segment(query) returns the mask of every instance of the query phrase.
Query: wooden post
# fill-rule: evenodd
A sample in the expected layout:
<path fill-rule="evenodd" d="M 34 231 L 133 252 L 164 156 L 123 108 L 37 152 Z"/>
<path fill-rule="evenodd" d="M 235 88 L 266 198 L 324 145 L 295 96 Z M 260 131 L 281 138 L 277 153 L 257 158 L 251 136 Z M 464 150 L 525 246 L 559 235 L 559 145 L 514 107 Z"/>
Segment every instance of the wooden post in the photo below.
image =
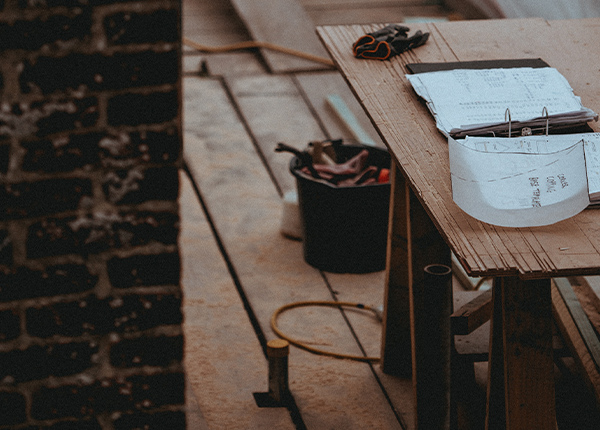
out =
<path fill-rule="evenodd" d="M 427 265 L 424 270 L 423 284 L 422 288 L 414 288 L 413 298 L 414 306 L 413 316 L 414 320 L 412 333 L 413 337 L 413 385 L 416 411 L 415 415 L 416 429 L 427 429 L 446 430 L 450 428 L 451 345 L 450 318 L 453 304 L 452 295 L 452 272 L 450 267 L 446 265 Z"/>
<path fill-rule="evenodd" d="M 486 421 L 486 430 L 556 430 L 553 351 L 552 346 L 552 309 L 550 279 L 530 280 L 525 281 L 515 277 L 503 277 L 495 279 L 493 289 L 493 314 L 491 329 L 488 386 L 488 403 Z"/>
<path fill-rule="evenodd" d="M 411 328 L 413 287 L 423 288 L 424 268 L 430 264 L 440 264 L 451 267 L 451 253 L 429 216 L 397 167 L 393 167 L 391 174 L 391 194 L 387 260 L 387 275 L 385 288 L 381 362 L 383 373 L 406 377 L 411 375 L 412 369 Z"/>

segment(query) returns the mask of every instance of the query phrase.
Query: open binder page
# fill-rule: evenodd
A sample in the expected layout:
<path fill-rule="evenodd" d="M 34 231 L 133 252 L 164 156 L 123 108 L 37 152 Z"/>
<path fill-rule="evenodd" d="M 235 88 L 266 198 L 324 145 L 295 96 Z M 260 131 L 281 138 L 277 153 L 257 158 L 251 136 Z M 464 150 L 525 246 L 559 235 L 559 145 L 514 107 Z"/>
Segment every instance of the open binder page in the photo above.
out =
<path fill-rule="evenodd" d="M 587 207 L 589 202 L 583 140 L 555 152 L 489 152 L 468 143 L 449 138 L 449 149 L 453 199 L 465 212 L 479 220 L 490 224 L 507 227 L 527 227 L 549 225 L 575 215 Z"/>
<path fill-rule="evenodd" d="M 559 151 L 568 148 L 580 140 L 584 141 L 585 166 L 586 170 L 590 203 L 595 204 L 600 203 L 600 133 L 586 133 L 566 134 L 543 136 L 538 136 L 534 135 L 511 138 L 498 138 L 466 136 L 464 140 L 464 144 L 473 149 L 489 152 L 513 152 L 536 153 L 546 153 Z"/>
<path fill-rule="evenodd" d="M 596 113 L 582 105 L 580 98 L 575 95 L 567 80 L 556 69 L 548 67 L 539 68 L 520 67 L 516 68 L 474 69 L 457 69 L 406 75 L 417 94 L 425 100 L 429 109 L 436 120 L 438 129 L 447 136 L 462 137 L 468 135 L 507 132 L 509 119 L 514 130 L 526 126 L 534 128 L 544 127 L 548 119 L 549 126 L 582 124 L 598 118 Z"/>

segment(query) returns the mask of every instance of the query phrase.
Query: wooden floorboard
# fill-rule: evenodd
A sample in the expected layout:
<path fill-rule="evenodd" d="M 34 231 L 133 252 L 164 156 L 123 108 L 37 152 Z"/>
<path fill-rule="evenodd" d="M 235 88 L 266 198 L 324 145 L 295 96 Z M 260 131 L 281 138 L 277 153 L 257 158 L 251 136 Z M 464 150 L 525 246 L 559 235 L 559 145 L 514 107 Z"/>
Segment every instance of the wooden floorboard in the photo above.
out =
<path fill-rule="evenodd" d="M 362 128 L 377 145 L 383 147 L 383 143 L 376 132 L 367 116 L 364 112 L 342 77 L 338 72 L 323 72 L 319 73 L 306 73 L 294 75 L 297 82 L 320 121 L 328 137 L 332 139 L 342 138 L 349 143 L 353 143 L 354 137 L 349 129 L 347 124 L 339 118 L 326 100 L 327 96 L 332 95 L 336 95 L 340 97 L 357 120 L 358 125 Z"/>
<path fill-rule="evenodd" d="M 314 26 L 306 12 L 296 0 L 279 0 L 275 1 L 269 0 L 231 0 L 239 16 L 245 24 L 254 40 L 272 43 L 291 49 L 305 52 L 319 57 L 328 58 L 326 51 L 315 35 Z M 272 72 L 276 73 L 306 70 L 315 70 L 327 68 L 324 65 L 286 54 L 269 50 L 262 50 L 262 54 Z"/>
<path fill-rule="evenodd" d="M 180 207 L 181 218 L 180 247 L 182 258 L 182 285 L 184 293 L 184 305 L 185 363 L 188 380 L 188 404 L 195 406 L 190 408 L 190 425 L 200 429 L 218 428 L 237 429 L 276 427 L 283 429 L 295 429 L 287 409 L 271 409 L 259 408 L 254 401 L 253 392 L 267 391 L 268 374 L 267 361 L 218 247 L 207 220 L 189 179 L 181 173 L 181 190 Z"/>
<path fill-rule="evenodd" d="M 295 181 L 289 170 L 290 153 L 275 153 L 274 150 L 278 142 L 284 142 L 301 150 L 311 141 L 322 140 L 326 137 L 316 119 L 312 114 L 306 103 L 291 77 L 286 75 L 265 75 L 229 76 L 226 81 L 243 117 L 265 158 L 279 186 L 283 193 L 290 190 L 295 189 Z"/>
<path fill-rule="evenodd" d="M 269 327 L 270 317 L 279 306 L 299 300 L 332 300 L 332 295 L 320 272 L 306 264 L 303 259 L 301 243 L 284 238 L 279 232 L 278 222 L 281 212 L 281 200 L 252 142 L 233 107 L 220 80 L 193 78 L 186 78 L 184 87 L 185 111 L 194 113 L 191 117 L 185 116 L 185 158 L 202 193 L 236 274 L 267 339 L 275 337 Z M 370 367 L 363 362 L 342 361 L 293 348 L 290 357 L 290 387 L 307 428 L 327 428 L 368 429 L 375 428 L 402 428 L 394 409 L 390 406 Z M 301 313 L 289 313 L 281 326 L 303 331 L 308 340 L 338 351 L 354 354 L 362 353 L 340 312 L 321 312 L 311 309 L 310 318 Z M 341 292 L 350 285 L 366 296 L 376 297 L 381 295 L 381 282 L 363 282 L 362 288 L 357 277 L 343 285 L 332 281 L 334 291 Z M 380 334 L 379 326 L 363 316 L 363 330 L 368 330 L 367 338 L 376 339 Z M 410 404 L 401 404 L 396 409 L 410 409 Z"/>

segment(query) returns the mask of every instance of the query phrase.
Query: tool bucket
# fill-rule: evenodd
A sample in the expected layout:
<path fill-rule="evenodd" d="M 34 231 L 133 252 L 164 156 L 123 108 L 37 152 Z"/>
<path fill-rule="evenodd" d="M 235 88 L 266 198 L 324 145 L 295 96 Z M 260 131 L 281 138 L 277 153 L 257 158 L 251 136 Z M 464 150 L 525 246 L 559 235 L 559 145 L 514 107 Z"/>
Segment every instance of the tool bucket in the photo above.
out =
<path fill-rule="evenodd" d="M 341 187 L 303 174 L 300 170 L 303 166 L 300 159 L 294 155 L 290 163 L 290 170 L 296 179 L 300 214 L 303 233 L 303 246 L 304 258 L 307 263 L 321 270 L 338 273 L 366 273 L 385 269 L 390 192 L 390 182 Z M 365 149 L 370 153 L 366 164 L 389 169 L 391 164 L 391 157 L 387 151 L 376 147 L 360 145 L 343 145 L 337 148 L 338 164 L 352 158 Z"/>

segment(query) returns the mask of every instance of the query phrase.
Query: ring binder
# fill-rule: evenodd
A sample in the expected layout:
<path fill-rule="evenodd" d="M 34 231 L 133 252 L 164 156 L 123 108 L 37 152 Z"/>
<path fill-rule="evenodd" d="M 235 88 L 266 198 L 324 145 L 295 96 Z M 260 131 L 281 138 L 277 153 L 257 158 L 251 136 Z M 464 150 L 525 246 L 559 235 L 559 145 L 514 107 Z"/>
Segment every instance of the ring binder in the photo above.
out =
<path fill-rule="evenodd" d="M 548 136 L 549 132 L 549 116 L 548 111 L 545 105 L 542 110 L 542 116 L 544 116 L 544 112 L 545 112 L 546 122 L 546 136 Z"/>
<path fill-rule="evenodd" d="M 510 139 L 512 132 L 512 122 L 511 117 L 510 110 L 508 107 L 505 112 L 505 122 L 507 122 L 507 115 L 508 117 L 508 136 Z"/>

